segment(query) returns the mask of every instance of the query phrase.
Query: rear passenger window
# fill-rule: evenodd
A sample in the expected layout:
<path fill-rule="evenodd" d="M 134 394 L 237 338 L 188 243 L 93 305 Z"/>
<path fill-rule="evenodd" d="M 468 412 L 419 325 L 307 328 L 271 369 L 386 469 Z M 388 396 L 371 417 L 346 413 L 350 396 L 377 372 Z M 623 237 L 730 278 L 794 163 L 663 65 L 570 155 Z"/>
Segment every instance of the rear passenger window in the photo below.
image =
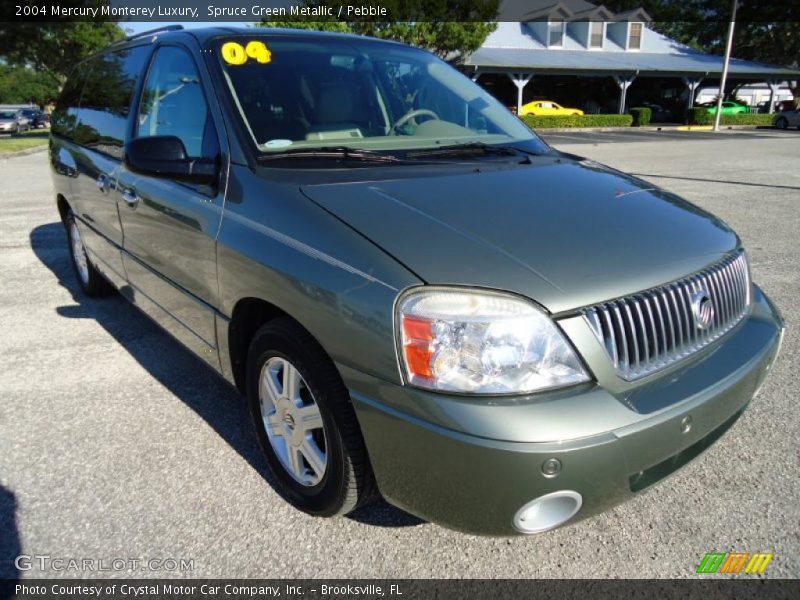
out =
<path fill-rule="evenodd" d="M 190 158 L 215 158 L 219 150 L 217 137 L 202 88 L 200 78 L 193 60 L 185 50 L 176 47 L 164 46 L 157 51 L 143 89 L 137 124 L 136 137 L 165 136 L 177 136 L 183 143 Z"/>
<path fill-rule="evenodd" d="M 82 63 L 75 68 L 68 79 L 57 101 L 52 117 L 51 129 L 52 133 L 71 139 L 73 131 L 77 122 L 78 107 L 80 103 L 81 95 L 86 79 L 88 68 L 87 63 Z"/>
<path fill-rule="evenodd" d="M 144 46 L 106 54 L 91 60 L 88 64 L 88 78 L 84 87 L 76 126 L 73 135 L 76 142 L 119 159 L 122 158 L 131 101 L 135 88 L 137 79 L 145 66 L 149 48 Z"/>

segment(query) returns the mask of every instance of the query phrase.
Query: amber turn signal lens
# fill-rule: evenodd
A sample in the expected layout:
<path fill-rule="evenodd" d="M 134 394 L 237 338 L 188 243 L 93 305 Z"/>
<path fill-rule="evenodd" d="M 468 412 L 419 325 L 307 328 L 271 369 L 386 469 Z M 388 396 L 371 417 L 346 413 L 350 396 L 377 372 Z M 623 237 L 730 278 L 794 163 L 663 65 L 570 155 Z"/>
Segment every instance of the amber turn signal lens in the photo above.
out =
<path fill-rule="evenodd" d="M 431 365 L 432 351 L 431 344 L 433 337 L 430 320 L 407 316 L 403 316 L 402 320 L 403 334 L 403 350 L 406 364 L 410 375 L 426 378 L 432 377 Z"/>

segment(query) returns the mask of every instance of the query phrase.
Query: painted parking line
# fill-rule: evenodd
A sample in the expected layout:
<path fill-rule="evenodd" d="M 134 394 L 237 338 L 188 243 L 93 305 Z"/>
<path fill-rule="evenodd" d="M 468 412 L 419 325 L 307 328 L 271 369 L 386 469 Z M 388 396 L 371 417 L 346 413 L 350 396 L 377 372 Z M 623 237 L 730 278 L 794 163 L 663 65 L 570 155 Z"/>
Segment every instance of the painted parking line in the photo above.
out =
<path fill-rule="evenodd" d="M 637 131 L 635 132 L 612 132 L 619 137 L 614 141 L 627 142 L 636 142 L 640 141 L 649 142 L 655 142 L 662 141 L 665 139 L 689 139 L 684 136 L 676 134 L 672 131 Z"/>
<path fill-rule="evenodd" d="M 570 142 L 592 143 L 593 139 L 589 136 L 592 134 L 587 134 L 581 135 L 577 133 L 575 134 L 566 134 L 558 133 L 552 134 L 541 132 L 538 134 L 547 141 L 551 141 L 564 140 Z"/>
<path fill-rule="evenodd" d="M 694 141 L 697 140 L 708 139 L 708 136 L 699 135 L 698 132 L 678 131 L 672 129 L 670 130 L 664 130 L 657 132 L 651 132 L 649 139 L 653 141 L 666 140 Z"/>
<path fill-rule="evenodd" d="M 540 135 L 546 139 L 551 139 L 558 138 L 573 141 L 571 142 L 594 143 L 612 143 L 624 141 L 628 141 L 627 134 L 615 134 L 615 132 L 577 132 L 572 134 L 558 133 L 551 134 L 544 132 L 540 132 Z"/>
<path fill-rule="evenodd" d="M 725 139 L 740 139 L 744 140 L 784 138 L 788 135 L 797 135 L 793 132 L 771 129 L 745 130 L 723 130 L 716 132 L 705 130 L 679 130 L 675 128 L 659 130 L 598 132 L 549 133 L 545 130 L 538 132 L 544 139 L 556 143 L 571 143 L 594 144 L 641 142 L 676 141 L 705 141 Z"/>
<path fill-rule="evenodd" d="M 595 139 L 602 143 L 627 142 L 634 141 L 638 136 L 638 134 L 634 132 L 622 131 L 603 131 L 592 134 Z"/>
<path fill-rule="evenodd" d="M 569 134 L 573 139 L 591 142 L 611 143 L 628 142 L 653 142 L 662 141 L 666 139 L 677 140 L 686 140 L 699 139 L 696 135 L 692 135 L 688 132 L 678 132 L 673 129 L 668 130 L 656 131 L 635 131 L 593 132 Z M 549 136 L 546 133 L 542 135 Z"/>

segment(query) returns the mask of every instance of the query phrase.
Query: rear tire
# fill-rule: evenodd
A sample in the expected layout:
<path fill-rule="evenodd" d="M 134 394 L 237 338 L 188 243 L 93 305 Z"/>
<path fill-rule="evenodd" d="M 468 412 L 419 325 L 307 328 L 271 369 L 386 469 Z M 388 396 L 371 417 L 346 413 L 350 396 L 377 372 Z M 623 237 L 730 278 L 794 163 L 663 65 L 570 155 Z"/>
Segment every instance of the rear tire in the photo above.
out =
<path fill-rule="evenodd" d="M 788 121 L 785 117 L 781 117 L 776 121 L 775 126 L 779 129 L 787 129 L 788 127 Z"/>
<path fill-rule="evenodd" d="M 84 293 L 91 297 L 99 297 L 106 296 L 112 293 L 114 288 L 92 264 L 89 259 L 73 213 L 69 211 L 64 222 L 72 265 L 79 284 Z"/>
<path fill-rule="evenodd" d="M 269 469 L 277 482 L 278 492 L 295 507 L 311 515 L 329 517 L 345 514 L 368 502 L 374 495 L 375 485 L 364 442 L 348 392 L 332 361 L 312 336 L 287 316 L 269 322 L 258 330 L 251 343 L 248 353 L 246 382 L 249 407 L 255 430 Z"/>

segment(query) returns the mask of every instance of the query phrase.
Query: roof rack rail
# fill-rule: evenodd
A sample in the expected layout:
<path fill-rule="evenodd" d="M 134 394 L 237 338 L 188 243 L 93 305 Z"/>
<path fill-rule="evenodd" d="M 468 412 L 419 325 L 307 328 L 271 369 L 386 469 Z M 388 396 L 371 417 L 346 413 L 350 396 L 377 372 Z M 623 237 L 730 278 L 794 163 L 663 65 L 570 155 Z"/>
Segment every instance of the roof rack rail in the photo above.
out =
<path fill-rule="evenodd" d="M 166 32 L 182 30 L 185 28 L 182 25 L 176 24 L 165 26 L 126 36 L 125 41 L 129 41 L 135 39 L 163 32 Z"/>

